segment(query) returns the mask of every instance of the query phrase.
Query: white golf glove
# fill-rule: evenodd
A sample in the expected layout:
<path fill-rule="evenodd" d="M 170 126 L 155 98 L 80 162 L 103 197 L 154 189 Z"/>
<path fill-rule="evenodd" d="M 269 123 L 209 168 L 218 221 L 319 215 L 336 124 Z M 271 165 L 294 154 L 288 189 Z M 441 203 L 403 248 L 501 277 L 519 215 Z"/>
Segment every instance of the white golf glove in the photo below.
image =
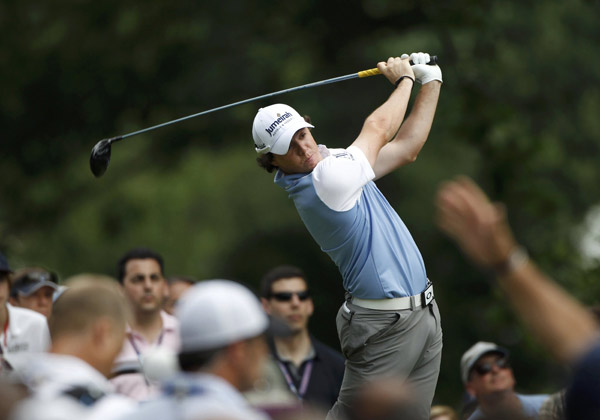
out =
<path fill-rule="evenodd" d="M 418 52 L 420 53 L 411 53 L 410 58 L 413 63 L 412 68 L 417 81 L 423 85 L 432 81 L 435 80 L 442 82 L 442 75 L 440 67 L 436 65 L 428 65 L 430 59 L 430 55 L 426 53 Z M 404 54 L 400 57 L 403 59 L 409 57 L 407 54 Z"/>

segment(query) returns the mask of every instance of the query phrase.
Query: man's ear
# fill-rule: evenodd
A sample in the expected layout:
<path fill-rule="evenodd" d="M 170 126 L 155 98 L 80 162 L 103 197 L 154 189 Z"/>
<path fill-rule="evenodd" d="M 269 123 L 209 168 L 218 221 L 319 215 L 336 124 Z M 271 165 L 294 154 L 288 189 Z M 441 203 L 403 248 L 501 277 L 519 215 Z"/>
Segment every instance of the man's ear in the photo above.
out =
<path fill-rule="evenodd" d="M 465 389 L 466 391 L 470 396 L 475 398 L 476 396 L 475 390 L 474 389 L 470 384 L 470 382 L 467 382 L 465 385 Z"/>
<path fill-rule="evenodd" d="M 309 317 L 313 315 L 314 311 L 314 303 L 312 299 L 313 298 L 309 298 L 308 300 L 309 308 L 308 307 L 309 313 Z"/>
<path fill-rule="evenodd" d="M 270 305 L 269 301 L 265 298 L 260 297 L 262 298 L 260 298 L 263 308 L 268 315 L 271 315 L 270 306 Z"/>
<path fill-rule="evenodd" d="M 95 346 L 99 348 L 106 343 L 108 337 L 112 336 L 112 328 L 110 322 L 105 318 L 100 318 L 93 323 L 91 329 L 90 329 L 92 340 Z"/>

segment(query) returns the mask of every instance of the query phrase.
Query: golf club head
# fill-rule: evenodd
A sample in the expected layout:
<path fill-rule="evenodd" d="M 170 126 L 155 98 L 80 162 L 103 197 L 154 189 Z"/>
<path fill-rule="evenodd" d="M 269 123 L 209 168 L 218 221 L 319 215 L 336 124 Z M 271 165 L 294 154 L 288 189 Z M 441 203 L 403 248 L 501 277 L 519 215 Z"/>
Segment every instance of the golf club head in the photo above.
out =
<path fill-rule="evenodd" d="M 90 161 L 90 168 L 94 176 L 98 177 L 102 176 L 105 172 L 109 164 L 111 155 L 111 143 L 113 139 L 103 139 L 96 144 L 93 148 L 91 152 Z"/>

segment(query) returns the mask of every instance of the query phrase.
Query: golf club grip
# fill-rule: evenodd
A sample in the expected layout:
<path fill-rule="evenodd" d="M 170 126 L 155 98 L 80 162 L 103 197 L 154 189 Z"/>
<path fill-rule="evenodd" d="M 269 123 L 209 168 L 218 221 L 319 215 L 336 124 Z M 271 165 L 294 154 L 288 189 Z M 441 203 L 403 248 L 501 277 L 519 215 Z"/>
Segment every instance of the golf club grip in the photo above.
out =
<path fill-rule="evenodd" d="M 368 77 L 381 74 L 381 73 L 378 68 L 373 68 L 368 70 L 360 71 L 358 73 L 358 77 L 361 78 Z M 426 64 L 429 65 L 437 65 L 438 63 L 438 57 L 436 56 L 430 56 L 430 61 Z M 412 65 L 415 65 L 413 64 L 412 60 L 408 62 Z"/>

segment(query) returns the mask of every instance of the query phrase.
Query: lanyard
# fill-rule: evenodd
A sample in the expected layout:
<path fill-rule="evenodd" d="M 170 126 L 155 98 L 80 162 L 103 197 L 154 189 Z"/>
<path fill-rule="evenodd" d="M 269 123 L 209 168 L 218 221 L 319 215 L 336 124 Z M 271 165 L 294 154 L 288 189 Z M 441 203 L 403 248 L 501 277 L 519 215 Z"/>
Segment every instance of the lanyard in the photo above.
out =
<path fill-rule="evenodd" d="M 142 356 L 140 351 L 136 344 L 133 336 L 133 332 L 127 335 L 128 339 L 132 346 L 132 347 L 136 353 L 137 358 L 141 368 L 141 372 L 147 385 L 150 386 L 150 383 L 144 371 L 144 365 L 142 360 Z M 157 342 L 156 347 L 159 347 L 161 345 L 164 335 L 164 329 L 161 329 L 161 333 L 160 334 Z"/>
<path fill-rule="evenodd" d="M 136 353 L 137 357 L 141 365 L 141 353 L 137 346 L 133 337 L 133 332 L 127 336 L 133 348 Z M 158 338 L 157 342 L 156 347 L 160 346 L 162 342 L 164 334 L 164 329 L 161 329 L 161 332 Z"/>
<path fill-rule="evenodd" d="M 284 363 L 278 360 L 277 362 L 282 372 L 290 390 L 300 399 L 302 399 L 306 393 L 310 379 L 312 371 L 313 364 L 313 360 L 309 360 L 306 364 L 304 370 L 300 383 L 300 389 L 297 389 L 289 372 Z"/>

